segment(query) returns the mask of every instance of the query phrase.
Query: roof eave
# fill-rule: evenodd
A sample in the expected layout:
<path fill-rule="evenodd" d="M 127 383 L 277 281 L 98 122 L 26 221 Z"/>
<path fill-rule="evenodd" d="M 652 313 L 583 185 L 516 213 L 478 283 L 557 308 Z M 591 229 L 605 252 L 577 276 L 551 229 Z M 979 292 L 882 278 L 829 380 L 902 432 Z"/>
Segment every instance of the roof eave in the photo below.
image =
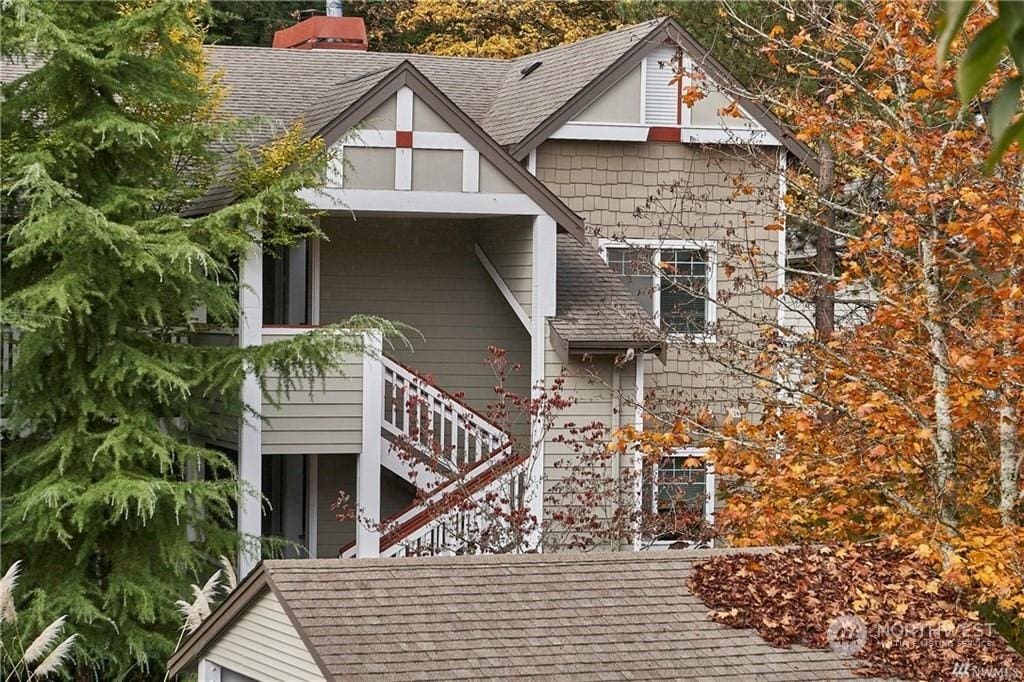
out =
<path fill-rule="evenodd" d="M 716 80 L 730 86 L 736 91 L 742 91 L 742 87 L 723 65 L 695 40 L 685 30 L 674 18 L 666 17 L 635 45 L 621 55 L 616 61 L 517 143 L 510 146 L 509 153 L 518 160 L 524 159 L 577 113 L 595 101 L 658 46 L 666 40 L 675 40 L 694 55 L 700 55 L 702 67 Z M 760 104 L 745 97 L 737 97 L 738 101 L 760 124 L 764 126 L 795 159 L 817 176 L 820 167 L 817 157 L 808 146 L 794 137 L 791 132 L 773 114 Z"/>
<path fill-rule="evenodd" d="M 529 197 L 567 232 L 582 243 L 586 243 L 584 220 L 567 206 L 545 185 L 525 168 L 411 63 L 406 59 L 372 88 L 344 111 L 317 131 L 328 146 L 336 142 L 346 130 L 370 113 L 400 87 L 404 85 L 414 90 L 431 108 L 440 109 L 452 118 L 447 122 L 472 144 L 525 194 Z"/>
<path fill-rule="evenodd" d="M 214 612 L 189 637 L 170 658 L 167 665 L 168 675 L 173 676 L 198 659 L 201 655 L 216 639 L 248 606 L 254 599 L 270 588 L 266 571 L 262 563 L 257 566 Z"/>

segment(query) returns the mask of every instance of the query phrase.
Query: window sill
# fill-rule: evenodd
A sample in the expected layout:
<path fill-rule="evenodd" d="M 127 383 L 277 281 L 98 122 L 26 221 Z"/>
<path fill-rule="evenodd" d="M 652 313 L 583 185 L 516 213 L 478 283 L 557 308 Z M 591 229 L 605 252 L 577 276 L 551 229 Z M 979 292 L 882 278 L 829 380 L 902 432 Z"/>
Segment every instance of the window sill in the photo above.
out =
<path fill-rule="evenodd" d="M 669 342 L 689 343 L 697 345 L 712 345 L 717 343 L 717 336 L 713 334 L 690 334 L 686 333 L 672 332 L 667 335 Z"/>

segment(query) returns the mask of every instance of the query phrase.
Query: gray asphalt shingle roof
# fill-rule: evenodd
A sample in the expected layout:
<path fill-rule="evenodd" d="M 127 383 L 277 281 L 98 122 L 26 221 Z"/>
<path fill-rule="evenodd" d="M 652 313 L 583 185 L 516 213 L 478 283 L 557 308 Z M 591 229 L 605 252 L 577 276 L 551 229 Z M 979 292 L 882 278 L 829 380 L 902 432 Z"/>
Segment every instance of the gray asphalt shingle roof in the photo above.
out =
<path fill-rule="evenodd" d="M 210 69 L 220 75 L 227 92 L 223 111 L 239 118 L 266 116 L 283 125 L 305 114 L 325 96 L 343 96 L 352 83 L 372 74 L 386 72 L 407 59 L 502 146 L 516 143 L 603 72 L 626 51 L 654 29 L 660 22 L 656 19 L 581 41 L 508 60 L 392 53 L 317 50 L 307 51 L 254 47 L 208 46 Z M 543 65 L 524 78 L 520 70 L 538 60 Z"/>
<path fill-rule="evenodd" d="M 644 350 L 659 344 L 663 335 L 635 297 L 628 292 L 618 277 L 589 245 L 582 244 L 567 234 L 559 234 L 557 248 L 557 270 L 556 315 L 549 323 L 561 339 L 572 349 L 622 349 L 630 347 Z"/>
<path fill-rule="evenodd" d="M 300 560 L 263 562 L 265 572 L 332 679 L 508 679 L 529 676 L 563 680 L 642 679 L 818 680 L 854 680 L 857 662 L 827 650 L 814 650 L 799 646 L 783 649 L 771 647 L 753 631 L 731 629 L 711 621 L 708 610 L 685 584 L 695 562 L 716 551 L 666 551 L 662 552 L 476 556 L 359 560 Z"/>
<path fill-rule="evenodd" d="M 499 144 L 512 145 L 521 140 L 592 81 L 597 78 L 623 54 L 655 29 L 663 20 L 651 20 L 570 44 L 563 45 L 509 60 L 505 76 L 488 111 L 481 125 Z M 524 78 L 520 72 L 534 62 L 542 62 L 541 66 Z"/>

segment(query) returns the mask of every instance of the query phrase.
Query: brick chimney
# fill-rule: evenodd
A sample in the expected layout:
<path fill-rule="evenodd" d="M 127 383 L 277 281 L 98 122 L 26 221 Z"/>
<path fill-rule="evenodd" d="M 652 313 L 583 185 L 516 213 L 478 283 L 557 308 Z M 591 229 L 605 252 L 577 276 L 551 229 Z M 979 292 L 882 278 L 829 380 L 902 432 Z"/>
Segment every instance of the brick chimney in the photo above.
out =
<path fill-rule="evenodd" d="M 295 25 L 278 31 L 274 34 L 273 47 L 289 49 L 322 49 L 364 51 L 368 51 L 368 42 L 364 20 L 359 17 L 342 17 L 342 4 L 340 0 L 327 0 L 327 15 L 308 16 Z M 302 12 L 300 16 L 312 13 Z"/>

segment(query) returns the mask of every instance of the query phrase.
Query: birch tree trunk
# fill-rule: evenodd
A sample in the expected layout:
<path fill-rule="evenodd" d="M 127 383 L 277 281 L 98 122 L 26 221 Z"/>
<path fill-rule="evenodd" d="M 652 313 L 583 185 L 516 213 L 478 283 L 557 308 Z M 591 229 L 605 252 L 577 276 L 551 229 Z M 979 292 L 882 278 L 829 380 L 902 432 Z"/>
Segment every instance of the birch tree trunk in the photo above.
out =
<path fill-rule="evenodd" d="M 1004 381 L 1000 391 L 999 424 L 1000 486 L 999 508 L 1002 525 L 1007 528 L 1015 526 L 1014 510 L 1020 498 L 1019 481 L 1020 457 L 1017 433 L 1018 427 L 1018 417 L 1009 383 Z M 1005 342 L 1001 345 L 1004 357 L 1013 352 L 1012 344 Z"/>
<path fill-rule="evenodd" d="M 932 363 L 933 406 L 935 415 L 936 486 L 939 497 L 939 513 L 941 521 L 952 528 L 956 525 L 956 473 L 957 457 L 949 391 L 950 387 L 949 356 L 946 325 L 942 311 L 942 289 L 940 268 L 936 261 L 935 247 L 938 237 L 937 230 L 931 230 L 921 241 L 920 247 L 924 278 L 924 285 L 927 313 L 924 323 L 929 339 L 929 347 Z"/>
<path fill-rule="evenodd" d="M 835 322 L 835 297 L 831 277 L 835 271 L 835 254 L 836 250 L 835 231 L 835 210 L 827 205 L 822 211 L 815 241 L 816 252 L 815 259 L 815 271 L 823 275 L 818 280 L 814 295 L 814 317 L 815 333 L 819 340 L 826 341 L 833 334 Z M 818 179 L 819 196 L 831 201 L 834 181 L 835 158 L 833 149 L 828 140 L 823 138 L 820 147 L 820 171 Z"/>

